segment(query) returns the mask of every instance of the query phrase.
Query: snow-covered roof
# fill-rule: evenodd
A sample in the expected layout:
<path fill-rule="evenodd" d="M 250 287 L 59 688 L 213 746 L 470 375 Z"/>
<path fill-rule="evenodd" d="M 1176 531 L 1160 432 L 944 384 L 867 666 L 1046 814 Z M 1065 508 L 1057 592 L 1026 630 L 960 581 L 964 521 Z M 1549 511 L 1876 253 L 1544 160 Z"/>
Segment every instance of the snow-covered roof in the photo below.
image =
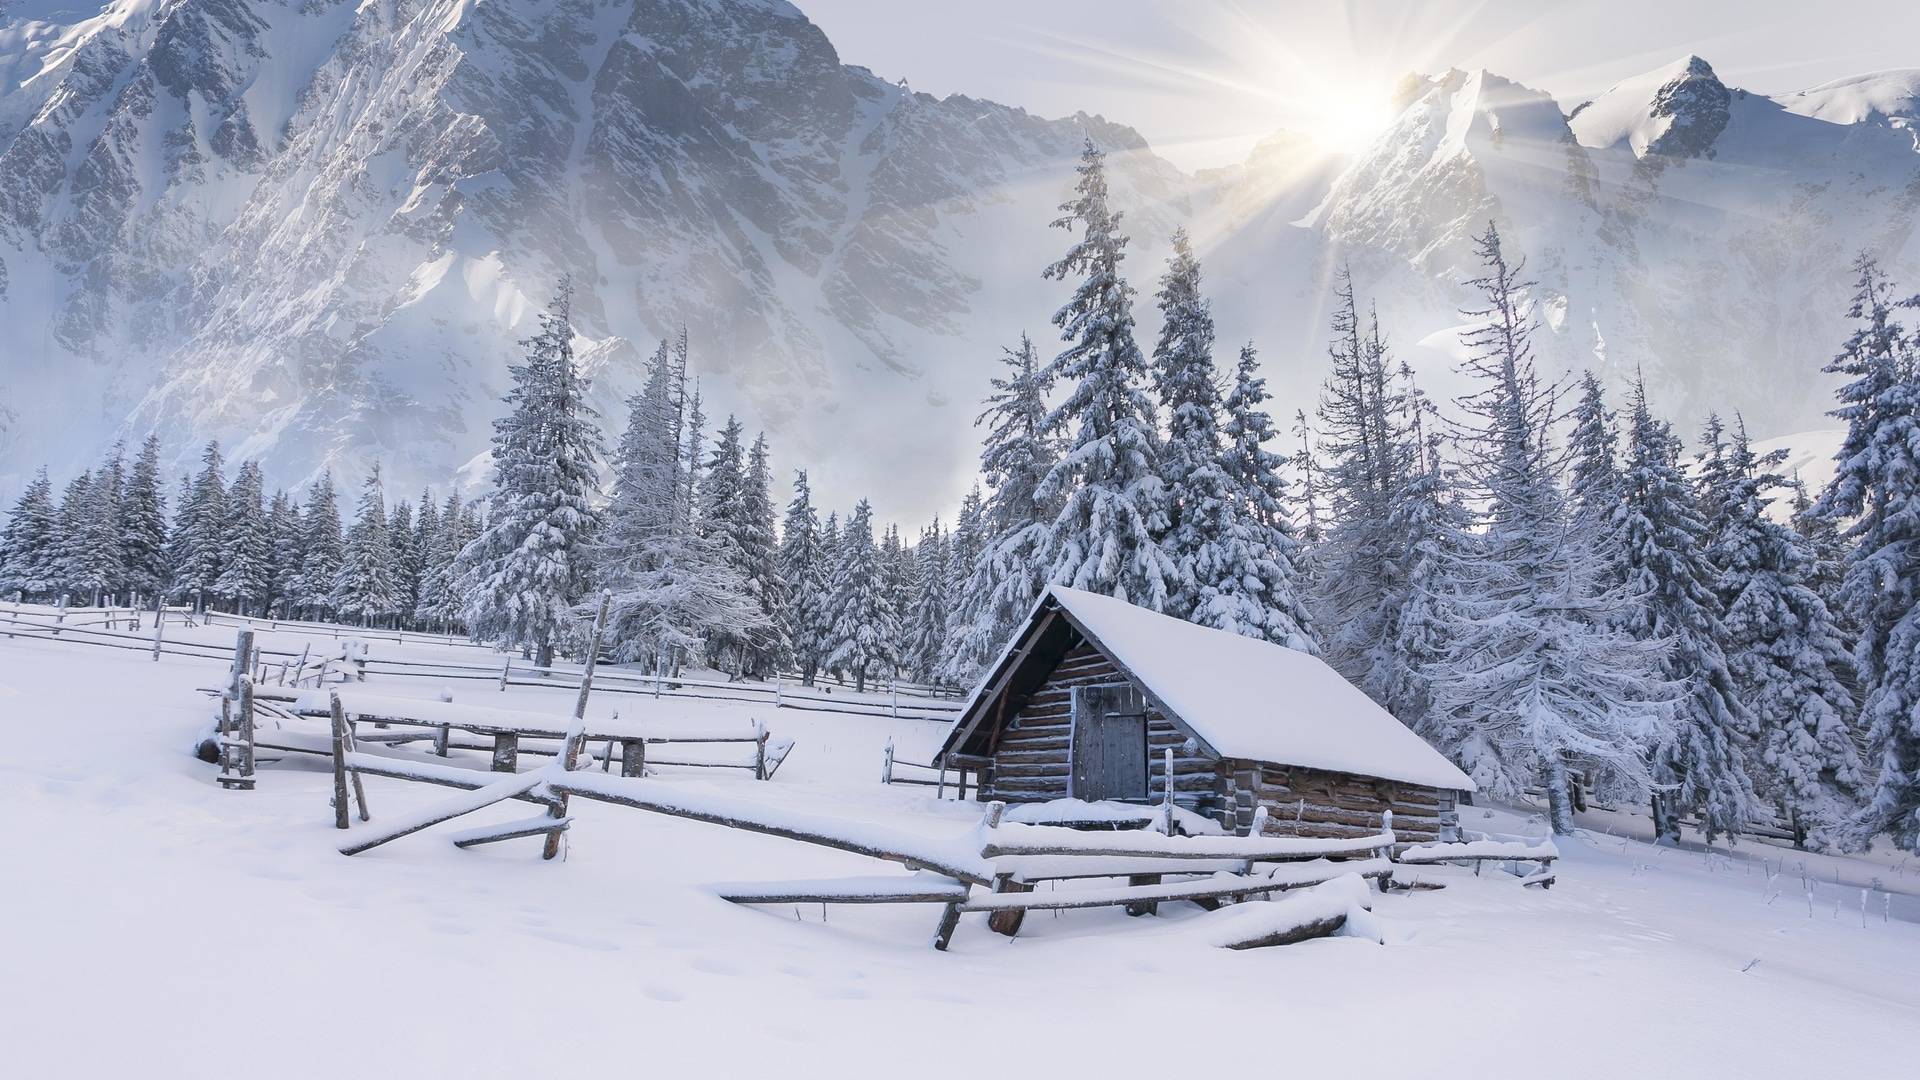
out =
<path fill-rule="evenodd" d="M 1461 770 L 1317 657 L 1268 642 L 1163 615 L 1108 596 L 1055 585 L 1048 593 L 1103 651 L 1128 672 L 1179 721 L 1223 757 L 1264 761 L 1395 780 L 1442 789 L 1473 790 L 1475 785 Z"/>

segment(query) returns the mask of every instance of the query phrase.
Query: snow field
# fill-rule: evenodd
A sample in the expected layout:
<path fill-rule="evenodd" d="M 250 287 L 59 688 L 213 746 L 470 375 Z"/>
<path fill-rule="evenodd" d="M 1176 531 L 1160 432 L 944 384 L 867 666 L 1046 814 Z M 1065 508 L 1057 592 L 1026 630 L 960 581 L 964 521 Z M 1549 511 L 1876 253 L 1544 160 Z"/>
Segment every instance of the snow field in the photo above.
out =
<path fill-rule="evenodd" d="M 1903 1075 L 1920 1015 L 1920 866 L 1896 857 L 1838 858 L 1749 843 L 1729 854 L 1649 847 L 1640 816 L 1589 813 L 1589 837 L 1562 841 L 1553 891 L 1525 890 L 1498 869 L 1418 868 L 1445 891 L 1371 896 L 1380 945 L 1351 936 L 1238 953 L 1206 946 L 1207 918 L 1187 904 L 1145 921 L 1111 910 L 1034 914 L 1011 942 L 968 915 L 947 954 L 929 948 L 937 907 L 754 909 L 719 901 L 714 883 L 891 874 L 898 869 L 845 853 L 577 800 L 567 862 L 542 863 L 536 839 L 456 851 L 448 837 L 458 828 L 527 816 L 525 804 L 506 804 L 350 859 L 337 855 L 322 760 L 265 765 L 254 793 L 223 792 L 189 750 L 207 722 L 207 700 L 192 690 L 220 678 L 220 663 L 0 637 L 0 716 L 10 737 L 0 755 L 0 859 L 9 885 L 0 904 L 0 1038 L 18 1075 L 202 1076 L 238 1068 L 270 1076 L 591 1075 L 616 1068 L 672 1076 L 959 1074 L 1005 1061 L 1039 1075 L 1121 1075 L 1197 1066 L 1196 1032 L 1258 1029 L 1250 1061 L 1299 1073 L 1345 1074 L 1362 1039 L 1369 1068 L 1437 1075 L 1792 1077 Z M 697 796 L 751 800 L 940 837 L 970 829 L 979 809 L 876 782 L 882 745 L 924 761 L 942 727 L 925 721 L 759 710 L 797 749 L 773 782 L 666 768 L 652 782 Z M 742 703 L 628 698 L 621 713 L 647 723 L 741 725 L 758 710 Z M 446 790 L 367 778 L 375 825 L 447 799 Z M 564 713 L 573 695 L 532 688 L 477 692 L 452 683 L 453 699 Z M 1502 809 L 1464 808 L 1466 828 L 1539 835 L 1540 824 Z M 369 677 L 369 692 L 432 699 L 434 681 Z M 1858 885 L 1883 881 L 1862 920 Z M 1814 882 L 1811 918 L 1797 867 Z"/>

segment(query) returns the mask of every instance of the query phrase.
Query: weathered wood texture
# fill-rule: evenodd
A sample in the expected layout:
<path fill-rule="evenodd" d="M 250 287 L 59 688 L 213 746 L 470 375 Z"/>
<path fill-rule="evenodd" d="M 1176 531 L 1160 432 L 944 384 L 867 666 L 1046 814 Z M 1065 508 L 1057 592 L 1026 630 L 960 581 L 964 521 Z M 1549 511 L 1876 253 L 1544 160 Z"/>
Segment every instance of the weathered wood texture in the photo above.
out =
<path fill-rule="evenodd" d="M 1235 831 L 1246 832 L 1252 828 L 1255 807 L 1267 808 L 1262 835 L 1338 837 L 1366 835 L 1378 831 L 1381 812 L 1392 810 L 1395 838 L 1411 844 L 1455 838 L 1459 827 L 1455 793 L 1401 782 L 1269 763 L 1236 761 L 1231 764 Z"/>
<path fill-rule="evenodd" d="M 1123 684 L 1126 680 L 1106 657 L 1082 641 L 1068 652 L 1045 681 L 1024 703 L 992 742 L 989 768 L 981 771 L 980 801 L 1035 802 L 1070 797 L 1073 688 Z M 1195 747 L 1189 749 L 1187 736 L 1159 713 L 1149 708 L 1147 720 L 1147 801 L 1159 800 L 1165 787 L 1164 749 L 1173 748 L 1175 802 L 1182 807 L 1210 815 L 1215 814 L 1222 788 L 1217 762 Z"/>

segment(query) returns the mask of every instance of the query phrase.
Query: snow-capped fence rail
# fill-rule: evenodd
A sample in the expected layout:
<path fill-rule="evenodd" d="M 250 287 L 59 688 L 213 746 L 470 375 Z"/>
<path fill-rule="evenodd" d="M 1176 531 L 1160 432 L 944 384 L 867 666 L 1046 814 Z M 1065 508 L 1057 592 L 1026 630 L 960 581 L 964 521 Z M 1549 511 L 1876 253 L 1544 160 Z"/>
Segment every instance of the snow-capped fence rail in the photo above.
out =
<path fill-rule="evenodd" d="M 901 784 L 905 785 L 935 787 L 935 798 L 946 798 L 949 787 L 953 789 L 955 799 L 964 801 L 967 793 L 967 768 L 963 765 L 954 767 L 955 780 L 948 780 L 949 767 L 945 764 L 938 766 L 903 760 L 897 757 L 894 741 L 890 736 L 883 749 L 881 780 L 882 785 Z"/>
<path fill-rule="evenodd" d="M 1551 887 L 1556 879 L 1551 866 L 1560 856 L 1552 840 L 1532 841 L 1487 838 L 1458 842 L 1405 845 L 1394 851 L 1394 861 L 1404 865 L 1471 864 L 1477 877 L 1482 865 L 1489 862 L 1509 864 L 1521 878 L 1521 885 L 1537 885 L 1544 889 Z"/>
<path fill-rule="evenodd" d="M 419 728 L 420 735 L 381 738 L 381 742 L 432 741 L 434 754 L 444 758 L 451 749 L 491 752 L 494 771 L 513 772 L 521 755 L 557 756 L 563 753 L 570 726 L 565 716 L 456 702 L 393 697 L 343 687 L 324 695 L 316 691 L 290 692 L 261 687 L 260 696 L 284 703 L 295 715 L 324 716 L 336 700 L 351 722 Z M 581 720 L 583 747 L 605 743 L 605 753 L 595 760 L 610 770 L 617 750 L 622 776 L 640 776 L 647 765 L 742 769 L 761 780 L 771 779 L 794 747 L 793 740 L 772 737 L 763 723 L 751 720 L 742 731 L 706 725 L 679 725 L 614 718 Z M 740 747 L 744 752 L 730 758 L 682 753 L 679 757 L 661 757 L 656 748 L 667 747 Z M 603 690 L 596 677 L 591 689 Z"/>

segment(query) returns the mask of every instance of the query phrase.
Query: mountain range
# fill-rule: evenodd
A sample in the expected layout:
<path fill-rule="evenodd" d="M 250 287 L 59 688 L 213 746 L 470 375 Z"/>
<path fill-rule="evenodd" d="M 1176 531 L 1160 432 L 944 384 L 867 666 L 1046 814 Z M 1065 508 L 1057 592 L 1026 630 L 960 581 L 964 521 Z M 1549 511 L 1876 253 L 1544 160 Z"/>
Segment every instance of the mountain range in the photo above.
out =
<path fill-rule="evenodd" d="M 182 468 L 212 436 L 284 485 L 381 461 L 394 489 L 483 483 L 489 423 L 532 314 L 571 276 L 582 358 L 611 424 L 655 342 L 686 326 L 709 409 L 767 428 L 783 466 L 806 466 L 832 502 L 871 494 L 885 516 L 917 521 L 955 503 L 972 469 L 972 416 L 1000 349 L 1028 331 L 1044 347 L 1064 288 L 1039 276 L 1070 240 L 1050 227 L 1084 139 L 1107 148 L 1145 335 L 1168 235 L 1183 224 L 1196 236 L 1224 342 L 1256 341 L 1284 412 L 1308 407 L 1322 373 L 1329 277 L 1346 266 L 1432 392 L 1448 394 L 1474 233 L 1493 219 L 1529 264 L 1543 359 L 1557 371 L 1593 367 L 1616 385 L 1644 371 L 1657 404 L 1687 431 L 1708 409 L 1740 413 L 1761 437 L 1823 427 L 1830 383 L 1817 370 L 1842 339 L 1851 260 L 1865 249 L 1920 289 L 1920 70 L 1874 74 L 1771 98 L 1728 86 L 1697 56 L 1622 83 L 1577 108 L 1483 70 L 1407 78 L 1393 123 L 1360 152 L 1341 157 L 1279 132 L 1232 168 L 1182 173 L 1125 125 L 1088 113 L 1055 119 L 960 95 L 936 98 L 843 63 L 823 33 L 784 0 L 110 0 L 0 0 L 0 493 L 16 489 L 38 462 L 77 469 L 113 438 L 160 430 Z"/>

